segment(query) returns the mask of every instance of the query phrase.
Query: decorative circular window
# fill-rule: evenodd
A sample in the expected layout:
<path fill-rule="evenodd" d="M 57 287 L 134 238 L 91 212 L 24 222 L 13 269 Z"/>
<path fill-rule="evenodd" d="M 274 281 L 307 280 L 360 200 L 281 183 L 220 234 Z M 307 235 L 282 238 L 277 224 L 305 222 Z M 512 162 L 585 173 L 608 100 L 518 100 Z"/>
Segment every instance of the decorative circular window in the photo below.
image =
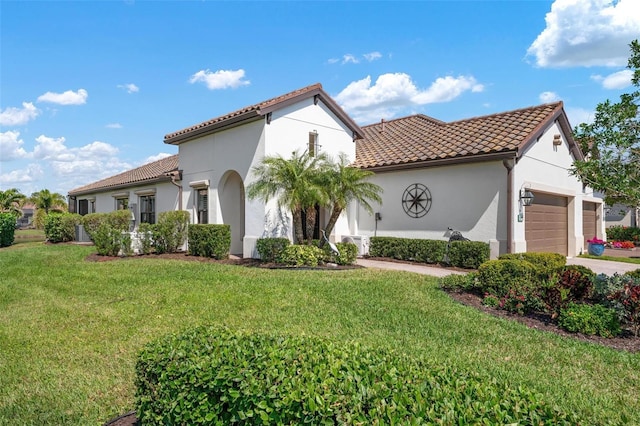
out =
<path fill-rule="evenodd" d="M 404 192 L 402 198 L 402 205 L 404 210 L 407 215 L 413 218 L 420 218 L 427 214 L 431 208 L 432 200 L 431 194 L 428 188 L 424 185 L 416 183 L 407 187 Z"/>

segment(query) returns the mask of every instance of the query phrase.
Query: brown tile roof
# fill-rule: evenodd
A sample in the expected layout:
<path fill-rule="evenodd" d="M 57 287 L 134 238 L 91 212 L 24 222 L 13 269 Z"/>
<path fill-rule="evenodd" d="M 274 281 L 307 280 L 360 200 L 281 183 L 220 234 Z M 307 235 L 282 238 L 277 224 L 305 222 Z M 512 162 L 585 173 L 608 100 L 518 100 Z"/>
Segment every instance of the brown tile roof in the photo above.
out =
<path fill-rule="evenodd" d="M 176 154 L 144 165 L 139 167 L 89 184 L 69 191 L 68 195 L 78 195 L 129 186 L 136 184 L 152 183 L 157 181 L 170 180 L 165 174 L 178 169 L 178 155 Z"/>
<path fill-rule="evenodd" d="M 312 85 L 299 89 L 253 105 L 248 106 L 232 112 L 200 123 L 169 134 L 165 135 L 164 142 L 168 144 L 179 144 L 185 141 L 214 131 L 245 120 L 255 119 L 283 107 L 313 96 L 318 96 L 329 108 L 335 114 L 352 130 L 354 137 L 362 137 L 362 132 L 360 128 L 342 109 L 322 88 L 320 82 Z"/>
<path fill-rule="evenodd" d="M 423 115 L 415 115 L 361 127 L 365 135 L 363 139 L 356 141 L 356 160 L 352 165 L 363 168 L 387 168 L 416 166 L 424 162 L 467 160 L 474 157 L 513 152 L 517 153 L 542 133 L 547 124 L 558 118 L 565 134 L 574 145 L 569 124 L 564 113 L 562 101 L 522 109 L 446 123 Z"/>

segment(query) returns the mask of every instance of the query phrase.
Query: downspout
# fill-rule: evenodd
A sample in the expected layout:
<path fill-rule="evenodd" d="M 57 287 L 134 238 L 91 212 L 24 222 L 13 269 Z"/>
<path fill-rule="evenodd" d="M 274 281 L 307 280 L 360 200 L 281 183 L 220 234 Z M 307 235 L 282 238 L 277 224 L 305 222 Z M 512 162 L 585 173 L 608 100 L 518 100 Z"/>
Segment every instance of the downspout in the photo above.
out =
<path fill-rule="evenodd" d="M 165 174 L 171 178 L 171 183 L 177 187 L 178 187 L 178 210 L 181 211 L 182 207 L 183 189 L 181 184 L 176 182 L 182 180 L 182 175 L 181 171 L 173 171 Z"/>
<path fill-rule="evenodd" d="M 507 253 L 512 253 L 513 237 L 514 232 L 513 209 L 513 175 L 512 171 L 515 164 L 515 158 L 505 159 L 503 161 L 504 166 L 507 170 L 507 245 L 506 249 Z"/>

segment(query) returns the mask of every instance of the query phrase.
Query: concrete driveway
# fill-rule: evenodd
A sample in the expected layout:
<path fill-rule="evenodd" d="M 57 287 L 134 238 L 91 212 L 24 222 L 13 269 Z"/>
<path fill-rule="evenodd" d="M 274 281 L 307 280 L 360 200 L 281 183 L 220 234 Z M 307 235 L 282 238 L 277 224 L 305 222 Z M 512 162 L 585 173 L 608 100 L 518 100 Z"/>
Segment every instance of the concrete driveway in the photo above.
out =
<path fill-rule="evenodd" d="M 573 258 L 567 258 L 567 264 L 581 265 L 589 268 L 598 274 L 604 273 L 602 274 L 612 275 L 615 273 L 622 274 L 628 271 L 633 271 L 640 268 L 640 264 L 636 264 L 602 260 L 596 259 L 575 257 Z"/>

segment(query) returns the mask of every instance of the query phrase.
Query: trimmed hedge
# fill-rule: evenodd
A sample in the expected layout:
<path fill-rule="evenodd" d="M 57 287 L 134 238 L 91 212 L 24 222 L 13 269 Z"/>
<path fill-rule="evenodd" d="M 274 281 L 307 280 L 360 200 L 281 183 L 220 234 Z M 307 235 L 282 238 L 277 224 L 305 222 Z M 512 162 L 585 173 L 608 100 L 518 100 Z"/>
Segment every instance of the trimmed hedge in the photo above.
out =
<path fill-rule="evenodd" d="M 13 244 L 15 238 L 16 216 L 11 213 L 0 213 L 0 247 L 4 247 L 9 246 Z"/>
<path fill-rule="evenodd" d="M 286 265 L 299 267 L 303 266 L 314 267 L 324 260 L 325 256 L 325 252 L 316 246 L 312 245 L 304 245 L 292 244 L 284 248 L 275 262 Z"/>
<path fill-rule="evenodd" d="M 50 213 L 45 217 L 44 226 L 44 230 L 47 241 L 54 243 L 66 242 L 75 240 L 75 226 L 81 223 L 82 218 L 79 214 L 71 213 Z"/>
<path fill-rule="evenodd" d="M 533 264 L 525 260 L 518 260 L 506 259 L 504 260 L 490 260 L 481 265 L 478 270 L 478 280 L 480 288 L 484 293 L 489 293 L 498 297 L 505 297 L 510 290 L 529 290 L 537 287 L 537 269 Z"/>
<path fill-rule="evenodd" d="M 413 358 L 388 349 L 372 349 L 353 343 L 337 344 L 325 339 L 235 332 L 219 327 L 200 327 L 178 335 L 168 336 L 146 345 L 136 362 L 136 410 L 141 423 L 146 425 L 189 424 L 489 424 L 560 425 L 581 423 L 575 417 L 547 404 L 542 398 L 521 386 L 511 386 L 494 378 L 481 377 L 475 372 L 460 371 L 445 365 L 432 365 L 426 360 Z"/>
<path fill-rule="evenodd" d="M 447 247 L 447 241 L 388 237 L 371 237 L 369 255 L 375 257 L 387 257 L 402 260 L 433 264 L 443 262 Z M 489 259 L 490 251 L 488 243 L 469 241 L 453 241 L 450 246 L 448 256 L 450 265 L 458 267 L 475 269 Z"/>
<path fill-rule="evenodd" d="M 334 263 L 340 265 L 352 265 L 356 263 L 358 252 L 358 247 L 356 244 L 347 242 L 337 242 L 336 246 L 339 252 L 339 256 L 332 252 L 328 244 L 323 245 L 323 250 L 325 254 L 324 261 Z"/>
<path fill-rule="evenodd" d="M 231 242 L 231 233 L 229 225 L 219 224 L 193 224 L 188 226 L 188 251 L 190 255 L 205 257 L 209 257 L 217 259 L 225 259 L 229 257 L 229 253 Z"/>
<path fill-rule="evenodd" d="M 498 259 L 503 260 L 523 260 L 535 265 L 538 269 L 541 277 L 546 277 L 557 272 L 559 270 L 566 265 L 566 257 L 558 253 L 538 252 L 526 252 L 522 253 L 513 253 L 500 255 Z"/>
<path fill-rule="evenodd" d="M 187 231 L 189 224 L 190 213 L 186 211 L 167 211 L 159 213 L 157 223 L 151 226 L 153 242 L 156 253 L 160 254 L 165 253 L 175 253 L 184 244 L 187 239 Z"/>
<path fill-rule="evenodd" d="M 291 244 L 289 238 L 276 238 L 272 237 L 270 238 L 261 238 L 257 240 L 256 245 L 257 250 L 261 260 L 265 262 L 275 262 L 278 258 L 284 249 Z"/>

